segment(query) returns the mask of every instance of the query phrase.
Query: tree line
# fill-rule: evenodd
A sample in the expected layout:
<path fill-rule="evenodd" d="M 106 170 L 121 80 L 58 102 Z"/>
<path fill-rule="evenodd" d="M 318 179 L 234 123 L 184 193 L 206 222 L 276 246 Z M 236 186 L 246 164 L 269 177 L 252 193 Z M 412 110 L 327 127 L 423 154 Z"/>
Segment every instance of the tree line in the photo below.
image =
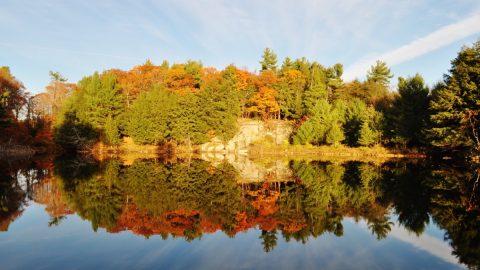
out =
<path fill-rule="evenodd" d="M 1 104 L 0 113 L 0 128 L 7 130 L 6 134 L 15 133 L 7 128 L 24 121 L 29 130 L 45 122 L 53 128 L 53 134 L 43 135 L 54 137 L 57 144 L 72 150 L 84 148 L 99 140 L 108 145 L 118 145 L 122 137 L 129 136 L 138 144 L 159 144 L 173 141 L 177 143 L 196 144 L 204 143 L 215 137 L 228 141 L 235 133 L 238 117 L 291 121 L 296 127 L 290 141 L 294 144 L 369 146 L 380 144 L 389 147 L 433 149 L 452 152 L 465 151 L 477 156 L 480 149 L 480 107 L 479 101 L 480 55 L 480 41 L 461 49 L 443 80 L 431 88 L 427 86 L 420 74 L 405 78 L 399 77 L 396 92 L 389 89 L 393 75 L 385 62 L 377 61 L 367 73 L 366 80 L 342 81 L 343 67 L 340 63 L 329 68 L 303 58 L 293 60 L 287 57 L 279 65 L 275 52 L 266 48 L 260 61 L 261 68 L 260 72 L 250 72 L 231 65 L 222 70 L 203 66 L 201 62 L 189 60 L 185 63 L 171 65 L 166 61 L 156 66 L 150 61 L 126 71 L 114 69 L 86 76 L 76 84 L 69 84 L 59 73 L 51 72 L 51 82 L 44 93 L 33 96 L 23 93 L 24 87 L 4 67 L 0 75 Z M 19 113 L 23 110 L 27 120 L 19 121 Z M 34 138 L 39 130 L 30 132 Z"/>

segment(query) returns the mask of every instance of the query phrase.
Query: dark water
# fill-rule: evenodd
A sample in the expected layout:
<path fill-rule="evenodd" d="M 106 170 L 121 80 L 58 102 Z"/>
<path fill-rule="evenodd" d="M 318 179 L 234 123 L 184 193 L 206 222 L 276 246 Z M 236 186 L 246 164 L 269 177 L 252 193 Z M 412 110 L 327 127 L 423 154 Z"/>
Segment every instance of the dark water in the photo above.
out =
<path fill-rule="evenodd" d="M 480 265 L 480 215 L 478 182 L 479 169 L 471 166 L 432 165 L 425 162 L 389 162 L 381 164 L 355 162 L 287 161 L 263 161 L 235 160 L 231 162 L 138 160 L 132 163 L 116 160 L 99 162 L 88 158 L 64 159 L 54 161 L 49 159 L 14 162 L 4 161 L 0 167 L 0 269 L 379 269 L 478 269 Z"/>

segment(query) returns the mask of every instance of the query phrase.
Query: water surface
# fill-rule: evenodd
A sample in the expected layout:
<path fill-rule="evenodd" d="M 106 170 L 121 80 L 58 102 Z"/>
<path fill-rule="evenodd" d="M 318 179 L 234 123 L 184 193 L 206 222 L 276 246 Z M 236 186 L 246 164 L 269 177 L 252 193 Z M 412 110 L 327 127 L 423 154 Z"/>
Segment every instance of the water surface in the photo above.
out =
<path fill-rule="evenodd" d="M 96 161 L 88 158 L 41 160 L 3 163 L 0 167 L 0 257 L 2 269 L 133 269 L 350 269 L 451 269 L 476 268 L 480 266 L 478 171 L 473 168 L 400 161 L 379 163 L 270 160 L 251 161 L 245 158 L 227 161 L 185 160 L 136 160 L 132 162 L 117 160 Z"/>

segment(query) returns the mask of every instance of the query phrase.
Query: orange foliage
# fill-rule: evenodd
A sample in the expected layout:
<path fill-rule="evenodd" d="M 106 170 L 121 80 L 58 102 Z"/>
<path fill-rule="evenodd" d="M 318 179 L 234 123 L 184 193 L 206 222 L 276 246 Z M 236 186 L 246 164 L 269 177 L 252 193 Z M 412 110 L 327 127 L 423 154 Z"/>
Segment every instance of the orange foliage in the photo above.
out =
<path fill-rule="evenodd" d="M 194 229 L 194 225 L 198 223 L 199 215 L 199 211 L 180 209 L 168 212 L 163 215 L 158 217 L 154 217 L 145 212 L 140 210 L 135 204 L 129 204 L 124 207 L 121 215 L 117 222 L 117 226 L 109 231 L 116 232 L 124 230 L 129 230 L 136 234 L 148 236 L 156 234 L 170 234 L 176 236 L 185 236 L 185 232 Z"/>
<path fill-rule="evenodd" d="M 196 90 L 196 85 L 197 83 L 193 75 L 189 74 L 185 72 L 184 65 L 176 65 L 168 70 L 167 73 L 166 84 L 169 89 L 180 93 L 193 92 Z"/>
<path fill-rule="evenodd" d="M 255 84 L 255 79 L 254 74 L 251 73 L 245 70 L 235 69 L 236 81 L 236 86 L 239 92 L 240 90 L 240 92 L 244 91 L 251 86 Z"/>
<path fill-rule="evenodd" d="M 234 229 L 234 232 L 237 232 L 246 231 L 254 226 L 248 222 L 248 217 L 246 212 L 237 212 L 235 217 L 236 225 Z"/>
<path fill-rule="evenodd" d="M 17 209 L 15 211 L 11 212 L 4 212 L 0 217 L 0 232 L 4 232 L 8 231 L 9 225 L 19 217 L 22 215 L 23 211 L 23 210 Z"/>
<path fill-rule="evenodd" d="M 295 69 L 289 69 L 282 72 L 282 80 L 288 81 L 305 80 L 306 78 L 304 74 L 300 71 Z"/>
<path fill-rule="evenodd" d="M 202 218 L 200 223 L 201 231 L 202 232 L 209 233 L 213 233 L 219 230 L 221 230 L 222 227 L 221 224 L 215 223 L 205 218 Z"/>
<path fill-rule="evenodd" d="M 268 231 L 272 231 L 278 227 L 280 223 L 280 221 L 272 217 L 260 216 L 255 219 L 255 223 L 258 224 L 259 228 L 262 230 Z"/>
<path fill-rule="evenodd" d="M 219 71 L 212 67 L 207 67 L 209 68 L 202 68 L 201 72 L 202 76 L 201 79 L 202 85 L 207 85 L 215 82 L 216 80 L 217 82 L 221 80 L 221 74 Z"/>
<path fill-rule="evenodd" d="M 117 78 L 120 84 L 122 91 L 126 98 L 127 104 L 128 106 L 133 101 L 138 94 L 151 90 L 155 85 L 160 85 L 164 83 L 168 75 L 164 68 L 150 64 L 145 64 L 143 65 L 136 66 L 127 72 L 123 72 L 118 70 L 114 70 L 113 73 L 117 75 Z"/>
<path fill-rule="evenodd" d="M 249 112 L 258 113 L 262 116 L 263 119 L 269 119 L 273 115 L 275 116 L 280 110 L 279 106 L 276 100 L 276 96 L 278 95 L 277 91 L 269 87 L 264 86 L 249 100 L 256 105 L 249 107 L 248 110 Z"/>
<path fill-rule="evenodd" d="M 46 205 L 45 209 L 50 217 L 59 217 L 75 213 L 67 205 L 62 196 L 62 192 L 58 186 L 57 179 L 54 177 L 48 177 L 36 183 L 33 189 L 34 197 L 34 201 L 41 204 Z"/>
<path fill-rule="evenodd" d="M 34 104 L 42 107 L 42 108 L 46 114 L 39 116 L 45 116 L 51 115 L 54 119 L 58 113 L 68 97 L 77 89 L 77 84 L 68 83 L 60 81 L 52 81 L 46 88 L 46 95 L 37 101 L 38 103 L 42 102 L 46 102 L 46 104 Z"/>
<path fill-rule="evenodd" d="M 294 217 L 290 217 L 287 221 L 288 222 L 284 222 L 283 228 L 283 232 L 284 231 L 288 233 L 294 233 L 299 231 L 306 227 L 307 225 L 305 218 L 303 215 L 295 215 Z"/>
<path fill-rule="evenodd" d="M 275 73 L 272 71 L 265 71 L 258 75 L 255 81 L 256 88 L 259 89 L 263 87 L 271 87 L 276 84 L 278 79 L 276 73 Z"/>
<path fill-rule="evenodd" d="M 271 215 L 278 211 L 278 207 L 276 203 L 280 195 L 280 192 L 275 190 L 270 190 L 270 185 L 265 182 L 259 190 L 255 191 L 248 191 L 247 193 L 256 199 L 252 202 L 252 206 L 259 211 L 260 216 L 266 216 Z"/>

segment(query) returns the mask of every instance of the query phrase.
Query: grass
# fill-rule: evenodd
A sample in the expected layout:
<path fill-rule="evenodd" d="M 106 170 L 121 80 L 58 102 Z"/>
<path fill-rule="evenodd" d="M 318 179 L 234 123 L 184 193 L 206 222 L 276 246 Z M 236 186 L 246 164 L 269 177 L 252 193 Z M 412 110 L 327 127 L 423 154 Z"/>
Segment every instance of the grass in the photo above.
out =
<path fill-rule="evenodd" d="M 250 147 L 249 156 L 254 159 L 277 158 L 281 157 L 286 159 L 301 160 L 326 160 L 343 162 L 341 161 L 352 160 L 382 162 L 394 158 L 424 158 L 426 155 L 415 152 L 397 151 L 388 149 L 380 146 L 366 147 L 350 147 L 342 145 L 334 146 L 292 145 L 275 145 L 266 143 L 268 144 L 255 144 Z"/>
<path fill-rule="evenodd" d="M 275 144 L 271 138 L 266 138 L 256 141 L 250 146 L 248 152 L 249 158 L 257 161 L 262 160 L 266 162 L 277 160 L 283 160 L 287 162 L 290 160 L 322 160 L 342 163 L 353 160 L 380 163 L 384 162 L 390 159 L 401 158 L 423 158 L 426 156 L 413 150 L 404 151 L 388 149 L 381 146 L 365 147 L 350 147 L 343 145 L 330 146 L 298 145 L 292 145 L 286 142 L 280 145 Z M 121 144 L 117 146 L 107 146 L 100 143 L 95 146 L 93 152 L 96 158 L 101 160 L 108 158 L 119 158 L 123 160 L 125 164 L 131 164 L 135 159 L 154 158 L 167 158 L 175 156 L 179 158 L 190 159 L 197 156 L 199 149 L 197 146 L 188 147 L 184 145 L 176 145 L 166 144 L 161 146 L 153 145 L 136 145 L 131 138 L 124 138 Z"/>

